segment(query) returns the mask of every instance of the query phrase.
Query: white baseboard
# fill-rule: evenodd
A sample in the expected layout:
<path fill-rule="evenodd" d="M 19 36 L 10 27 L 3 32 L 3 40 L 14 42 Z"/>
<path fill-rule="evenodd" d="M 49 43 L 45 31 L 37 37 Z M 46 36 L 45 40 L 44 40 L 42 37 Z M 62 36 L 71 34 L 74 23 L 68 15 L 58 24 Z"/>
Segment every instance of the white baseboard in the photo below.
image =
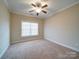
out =
<path fill-rule="evenodd" d="M 4 54 L 8 48 L 9 46 L 8 47 L 4 49 L 0 55 L 0 59 L 1 59 L 1 58 Z"/>
<path fill-rule="evenodd" d="M 57 44 L 65 47 L 73 50 L 77 52 L 79 52 L 79 49 L 75 48 L 65 44 L 57 42 L 52 40 L 46 39 L 47 40 L 53 42 Z"/>
<path fill-rule="evenodd" d="M 36 39 L 26 40 L 19 41 L 11 42 L 10 44 L 12 45 L 18 43 L 27 42 L 36 40 L 45 39 L 43 38 L 38 38 L 40 39 Z"/>

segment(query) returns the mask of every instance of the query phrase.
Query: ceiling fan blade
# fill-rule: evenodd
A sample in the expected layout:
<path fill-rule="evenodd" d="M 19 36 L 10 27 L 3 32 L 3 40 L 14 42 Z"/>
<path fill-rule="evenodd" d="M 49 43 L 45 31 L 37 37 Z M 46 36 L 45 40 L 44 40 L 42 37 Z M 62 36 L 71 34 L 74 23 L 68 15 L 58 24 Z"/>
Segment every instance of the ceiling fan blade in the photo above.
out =
<path fill-rule="evenodd" d="M 35 10 L 31 10 L 28 12 L 33 12 Z"/>
<path fill-rule="evenodd" d="M 37 17 L 39 14 L 40 13 L 37 13 Z"/>
<path fill-rule="evenodd" d="M 44 8 L 45 8 L 49 5 L 45 4 L 45 5 L 41 7 Z"/>
<path fill-rule="evenodd" d="M 40 7 L 41 5 L 42 4 L 38 2 L 36 3 L 37 7 Z"/>
<path fill-rule="evenodd" d="M 47 14 L 47 11 L 42 10 L 43 13 Z"/>
<path fill-rule="evenodd" d="M 31 5 L 34 7 L 36 7 L 36 5 L 32 3 Z"/>

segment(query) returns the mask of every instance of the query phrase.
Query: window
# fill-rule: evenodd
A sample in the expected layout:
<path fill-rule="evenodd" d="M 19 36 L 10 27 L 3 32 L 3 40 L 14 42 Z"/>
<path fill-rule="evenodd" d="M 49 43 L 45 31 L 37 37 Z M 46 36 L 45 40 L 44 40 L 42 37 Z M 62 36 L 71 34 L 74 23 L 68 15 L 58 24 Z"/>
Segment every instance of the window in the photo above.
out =
<path fill-rule="evenodd" d="M 22 22 L 22 27 L 21 36 L 33 36 L 38 35 L 38 23 L 34 23 L 26 22 Z"/>

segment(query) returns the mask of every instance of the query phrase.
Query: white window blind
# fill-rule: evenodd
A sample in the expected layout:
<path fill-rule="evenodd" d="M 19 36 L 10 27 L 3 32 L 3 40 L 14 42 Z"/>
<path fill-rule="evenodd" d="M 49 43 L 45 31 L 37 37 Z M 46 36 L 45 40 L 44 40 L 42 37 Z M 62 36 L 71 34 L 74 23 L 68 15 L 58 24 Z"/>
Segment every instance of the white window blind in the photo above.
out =
<path fill-rule="evenodd" d="M 22 22 L 22 27 L 21 36 L 33 36 L 38 35 L 38 23 L 34 23 L 26 22 Z"/>

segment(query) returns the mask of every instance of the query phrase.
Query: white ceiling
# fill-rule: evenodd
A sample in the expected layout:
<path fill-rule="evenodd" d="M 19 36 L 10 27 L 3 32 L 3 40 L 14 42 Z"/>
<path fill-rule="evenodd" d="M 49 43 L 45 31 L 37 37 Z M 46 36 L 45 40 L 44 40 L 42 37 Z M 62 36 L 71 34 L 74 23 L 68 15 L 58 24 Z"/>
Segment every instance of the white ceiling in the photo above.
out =
<path fill-rule="evenodd" d="M 28 4 L 34 0 L 5 0 L 7 6 L 10 12 L 11 12 L 24 15 L 32 16 L 37 17 L 46 18 L 58 12 L 59 11 L 63 10 L 69 7 L 70 6 L 74 5 L 79 2 L 79 0 L 47 0 L 49 1 L 48 4 L 48 9 L 47 7 L 48 13 L 47 14 L 41 13 L 40 14 L 38 17 L 35 12 L 33 13 L 29 13 L 28 10 L 32 8 L 30 4 Z"/>

